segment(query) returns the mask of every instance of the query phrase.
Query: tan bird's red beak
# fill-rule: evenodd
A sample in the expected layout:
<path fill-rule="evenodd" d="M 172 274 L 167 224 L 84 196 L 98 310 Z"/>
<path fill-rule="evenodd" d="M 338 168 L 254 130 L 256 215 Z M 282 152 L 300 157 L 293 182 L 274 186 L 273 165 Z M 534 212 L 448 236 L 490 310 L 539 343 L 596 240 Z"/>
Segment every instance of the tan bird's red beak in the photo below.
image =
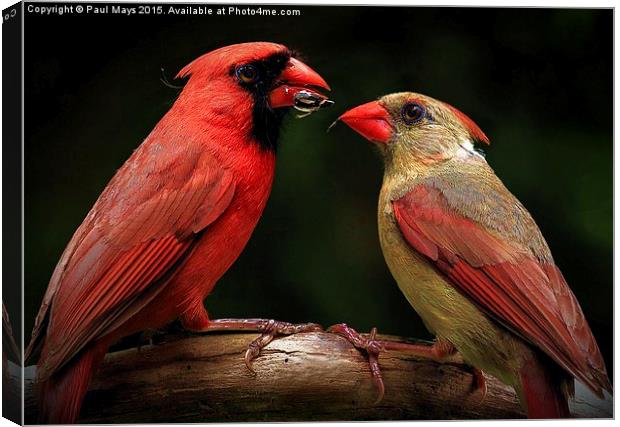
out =
<path fill-rule="evenodd" d="M 290 58 L 286 67 L 280 75 L 279 80 L 280 84 L 270 92 L 269 103 L 272 108 L 289 107 L 295 105 L 295 95 L 302 91 L 306 91 L 319 98 L 327 99 L 328 98 L 312 89 L 319 88 L 327 91 L 331 90 L 329 86 L 323 78 L 315 71 L 307 65 L 295 58 Z"/>
<path fill-rule="evenodd" d="M 354 108 L 341 115 L 339 119 L 371 142 L 387 143 L 391 137 L 393 132 L 393 126 L 391 122 L 389 114 L 385 108 L 377 101 L 373 101 Z"/>

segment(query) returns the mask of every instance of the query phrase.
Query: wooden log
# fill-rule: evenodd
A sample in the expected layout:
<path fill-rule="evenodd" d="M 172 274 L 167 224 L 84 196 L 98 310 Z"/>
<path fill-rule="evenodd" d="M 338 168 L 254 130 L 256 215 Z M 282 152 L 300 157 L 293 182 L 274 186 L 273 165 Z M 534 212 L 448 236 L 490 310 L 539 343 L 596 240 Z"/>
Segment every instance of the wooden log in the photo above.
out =
<path fill-rule="evenodd" d="M 196 336 L 167 336 L 164 343 L 110 353 L 95 378 L 83 405 L 79 423 L 229 422 L 256 421 L 396 420 L 417 419 L 510 419 L 524 416 L 512 389 L 487 375 L 488 393 L 486 399 L 480 404 L 478 394 L 472 393 L 473 381 L 471 370 L 457 359 L 439 363 L 395 352 L 381 353 L 380 362 L 386 386 L 385 398 L 376 405 L 377 389 L 371 377 L 365 357 L 340 336 L 321 332 L 300 334 L 275 340 L 254 361 L 255 376 L 245 366 L 242 355 L 255 334 L 237 333 Z M 611 418 L 611 400 L 597 401 L 588 398 L 575 401 L 571 407 L 576 416 Z M 36 406 L 33 389 L 34 366 L 26 369 L 26 423 L 33 423 L 36 419 Z M 384 336 L 381 339 L 404 339 Z"/>

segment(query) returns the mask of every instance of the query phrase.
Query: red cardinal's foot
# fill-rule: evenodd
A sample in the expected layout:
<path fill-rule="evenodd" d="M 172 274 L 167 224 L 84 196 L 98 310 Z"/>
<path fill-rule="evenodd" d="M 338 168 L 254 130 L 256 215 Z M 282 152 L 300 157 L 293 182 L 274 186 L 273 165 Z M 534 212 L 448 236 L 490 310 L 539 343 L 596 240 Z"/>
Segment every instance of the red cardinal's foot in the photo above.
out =
<path fill-rule="evenodd" d="M 149 346 L 154 346 L 154 338 L 160 335 L 165 335 L 162 331 L 155 329 L 147 329 L 141 333 L 139 337 L 139 341 L 137 347 L 138 352 L 140 352 L 144 346 L 148 345 Z"/>
<path fill-rule="evenodd" d="M 367 337 L 362 335 L 344 323 L 334 325 L 328 328 L 327 331 L 341 336 L 348 340 L 353 346 L 367 354 L 370 370 L 378 389 L 378 397 L 374 404 L 378 403 L 383 399 L 385 391 L 385 387 L 378 361 L 378 357 L 381 352 L 385 350 L 382 341 L 376 340 L 377 329 L 373 327 Z"/>
<path fill-rule="evenodd" d="M 260 354 L 260 351 L 278 336 L 286 336 L 306 332 L 315 332 L 324 331 L 321 325 L 310 323 L 294 324 L 271 319 L 269 320 L 260 320 L 256 325 L 256 330 L 263 333 L 260 336 L 250 343 L 244 357 L 247 368 L 253 373 L 255 373 L 252 367 L 252 360 Z"/>
<path fill-rule="evenodd" d="M 253 373 L 255 372 L 252 367 L 252 360 L 258 356 L 261 350 L 277 337 L 285 335 L 291 335 L 304 332 L 313 332 L 324 331 L 320 325 L 313 323 L 294 324 L 270 319 L 221 319 L 209 320 L 204 311 L 204 317 L 197 322 L 191 318 L 189 320 L 185 319 L 184 325 L 186 329 L 202 333 L 220 331 L 256 331 L 261 332 L 261 335 L 249 344 L 245 354 L 245 363 L 248 369 Z"/>

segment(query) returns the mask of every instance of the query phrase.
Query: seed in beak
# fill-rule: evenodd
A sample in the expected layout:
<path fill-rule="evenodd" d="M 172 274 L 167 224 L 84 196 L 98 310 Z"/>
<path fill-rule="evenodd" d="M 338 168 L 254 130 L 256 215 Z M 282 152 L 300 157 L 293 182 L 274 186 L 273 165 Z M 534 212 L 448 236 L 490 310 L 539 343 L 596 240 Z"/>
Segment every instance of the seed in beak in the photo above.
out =
<path fill-rule="evenodd" d="M 316 111 L 330 106 L 334 104 L 334 101 L 329 100 L 328 98 L 316 92 L 307 90 L 301 90 L 294 95 L 294 108 L 299 111 L 306 113 L 297 117 L 304 117 Z"/>

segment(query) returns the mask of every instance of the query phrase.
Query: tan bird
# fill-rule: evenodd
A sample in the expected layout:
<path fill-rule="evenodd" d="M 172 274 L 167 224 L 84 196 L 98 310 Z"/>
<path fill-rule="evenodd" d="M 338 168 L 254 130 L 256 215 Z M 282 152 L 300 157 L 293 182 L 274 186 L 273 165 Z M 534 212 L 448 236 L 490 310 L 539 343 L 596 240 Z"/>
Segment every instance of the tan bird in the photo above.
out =
<path fill-rule="evenodd" d="M 578 302 L 555 264 L 546 241 L 528 211 L 503 185 L 480 152 L 473 147 L 476 142 L 489 143 L 487 137 L 471 119 L 450 105 L 417 93 L 396 93 L 352 109 L 341 116 L 340 120 L 378 146 L 384 160 L 385 170 L 378 206 L 378 218 L 380 241 L 386 261 L 401 290 L 437 340 L 433 346 L 404 346 L 418 354 L 440 357 L 459 351 L 466 363 L 491 374 L 514 388 L 530 418 L 570 417 L 567 400 L 574 392 L 574 379 L 581 381 L 600 397 L 604 390 L 612 391 L 602 356 Z M 344 324 L 331 329 L 348 337 L 356 345 L 370 350 L 373 373 L 380 379 L 375 353 L 385 348 L 398 348 L 396 344 L 365 339 Z"/>

